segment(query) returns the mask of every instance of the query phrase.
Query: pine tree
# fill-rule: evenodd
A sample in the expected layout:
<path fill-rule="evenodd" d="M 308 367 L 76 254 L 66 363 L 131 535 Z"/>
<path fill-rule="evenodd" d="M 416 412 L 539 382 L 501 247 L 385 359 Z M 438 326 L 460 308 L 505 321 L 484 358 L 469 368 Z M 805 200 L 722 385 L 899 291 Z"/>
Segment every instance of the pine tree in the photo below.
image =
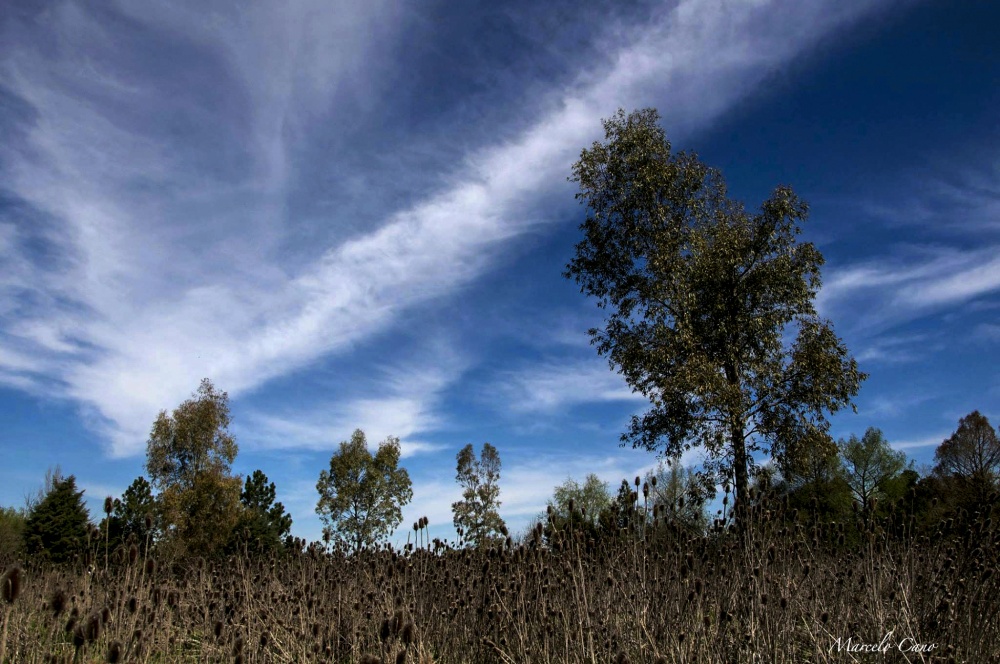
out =
<path fill-rule="evenodd" d="M 54 480 L 52 488 L 30 513 L 25 526 L 25 544 L 28 555 L 55 562 L 65 562 L 78 555 L 82 555 L 87 551 L 89 515 L 82 500 L 84 490 L 77 491 L 75 477 L 71 475 L 64 479 L 58 478 Z"/>
<path fill-rule="evenodd" d="M 230 549 L 239 552 L 244 550 L 259 553 L 270 551 L 279 551 L 288 538 L 293 519 L 286 513 L 282 502 L 275 502 L 276 494 L 276 487 L 261 470 L 256 470 L 247 478 L 240 498 L 243 511 L 233 533 Z"/>
<path fill-rule="evenodd" d="M 113 511 L 110 517 L 110 547 L 112 551 L 122 545 L 133 543 L 143 549 L 158 537 L 158 520 L 156 500 L 152 493 L 150 484 L 143 476 L 136 478 L 126 490 L 120 500 L 116 499 L 113 504 Z"/>

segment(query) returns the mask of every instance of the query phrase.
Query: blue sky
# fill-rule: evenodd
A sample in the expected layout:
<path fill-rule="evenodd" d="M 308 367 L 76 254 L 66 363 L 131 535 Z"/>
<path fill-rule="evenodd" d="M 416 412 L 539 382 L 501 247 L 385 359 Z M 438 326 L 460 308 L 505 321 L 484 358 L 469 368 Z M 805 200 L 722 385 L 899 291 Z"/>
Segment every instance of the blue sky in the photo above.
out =
<path fill-rule="evenodd" d="M 1000 56 L 995 38 L 1000 6 L 985 0 L 954 3 L 881 0 L 614 2 L 213 2 L 55 2 L 8 0 L 0 15 L 0 505 L 21 505 L 55 463 L 84 487 L 94 514 L 104 495 L 119 495 L 143 469 L 145 442 L 157 412 L 175 408 L 207 377 L 231 396 L 240 474 L 264 469 L 295 520 L 295 535 L 318 538 L 315 481 L 339 443 L 360 426 L 372 442 L 399 435 L 415 491 L 403 527 L 426 514 L 434 536 L 450 536 L 456 452 L 467 443 L 496 445 L 503 461 L 501 513 L 515 531 L 539 512 L 556 484 L 594 471 L 614 485 L 657 462 L 651 454 L 618 447 L 619 433 L 644 406 L 589 345 L 585 330 L 601 321 L 599 311 L 561 273 L 573 250 L 583 213 L 566 178 L 581 149 L 602 136 L 600 121 L 620 108 L 657 107 L 671 141 L 722 170 L 733 194 L 754 208 L 778 183 L 791 185 L 812 207 L 803 237 L 817 244 L 827 259 L 818 303 L 870 376 L 857 400 L 858 411 L 833 418 L 837 438 L 877 426 L 920 466 L 971 409 L 1000 420 L 1000 158 Z"/>

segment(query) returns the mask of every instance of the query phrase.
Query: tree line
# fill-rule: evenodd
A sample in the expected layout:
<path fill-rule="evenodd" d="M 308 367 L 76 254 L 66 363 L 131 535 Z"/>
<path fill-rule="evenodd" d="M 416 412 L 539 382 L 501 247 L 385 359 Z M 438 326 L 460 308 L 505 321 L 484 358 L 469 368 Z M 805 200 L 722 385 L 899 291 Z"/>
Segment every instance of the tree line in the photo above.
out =
<path fill-rule="evenodd" d="M 109 564 L 112 554 L 123 555 L 130 547 L 171 557 L 272 554 L 303 550 L 307 543 L 289 535 L 293 519 L 276 499 L 276 485 L 259 469 L 242 480 L 229 470 L 239 448 L 229 432 L 228 396 L 205 379 L 195 394 L 171 413 L 159 414 L 147 443 L 147 477 L 138 476 L 119 498 L 106 497 L 101 521 L 93 524 L 73 475 L 63 476 L 58 467 L 47 474 L 43 488 L 19 510 L 7 506 L 0 511 L 0 557 L 25 555 L 57 563 L 72 561 Z M 960 520 L 1000 502 L 1000 434 L 983 415 L 976 410 L 961 419 L 955 432 L 936 448 L 934 467 L 922 473 L 873 426 L 860 437 L 854 435 L 819 453 L 754 468 L 747 491 L 758 499 L 781 500 L 804 519 L 832 523 L 888 523 L 892 514 L 905 511 L 915 519 L 914 525 L 929 530 L 948 519 Z M 624 478 L 615 492 L 594 473 L 581 482 L 571 478 L 555 487 L 544 512 L 516 538 L 546 543 L 561 531 L 581 531 L 592 539 L 659 536 L 666 533 L 696 535 L 725 531 L 736 523 L 731 485 L 716 486 L 713 474 L 667 462 L 630 482 Z M 403 509 L 412 498 L 412 484 L 406 469 L 400 466 L 400 439 L 390 436 L 370 452 L 364 431 L 358 430 L 335 451 L 317 483 L 317 512 L 323 521 L 322 548 L 351 553 L 380 546 L 401 524 Z M 500 453 L 486 442 L 478 455 L 470 443 L 457 454 L 456 475 L 463 496 L 451 506 L 460 546 L 501 546 L 512 538 L 500 513 Z M 425 517 L 414 523 L 410 548 L 431 543 L 421 539 L 428 522 Z"/>
<path fill-rule="evenodd" d="M 147 443 L 146 476 L 138 476 L 119 498 L 105 498 L 103 519 L 93 524 L 74 475 L 63 476 L 59 468 L 50 470 L 38 495 L 27 498 L 24 509 L 4 508 L 0 516 L 0 556 L 25 555 L 57 563 L 79 560 L 108 563 L 111 553 L 127 551 L 130 546 L 144 552 L 155 546 L 160 554 L 173 558 L 274 553 L 303 549 L 307 543 L 290 535 L 292 520 L 281 502 L 276 502 L 276 487 L 260 469 L 242 479 L 231 472 L 239 447 L 230 432 L 228 393 L 217 390 L 209 379 L 204 379 L 194 395 L 168 414 L 163 410 L 155 420 Z M 390 436 L 370 452 L 364 431 L 358 430 L 332 454 L 328 468 L 319 474 L 317 512 L 323 522 L 323 546 L 353 552 L 379 545 L 400 525 L 403 507 L 412 499 L 412 483 L 405 468 L 400 467 L 400 439 Z M 463 489 L 462 499 L 454 503 L 454 524 L 465 542 L 478 545 L 500 541 L 509 534 L 499 511 L 500 458 L 495 447 L 486 442 L 479 457 L 470 443 L 458 453 L 456 478 Z M 413 525 L 416 536 L 428 525 L 425 517 Z"/>

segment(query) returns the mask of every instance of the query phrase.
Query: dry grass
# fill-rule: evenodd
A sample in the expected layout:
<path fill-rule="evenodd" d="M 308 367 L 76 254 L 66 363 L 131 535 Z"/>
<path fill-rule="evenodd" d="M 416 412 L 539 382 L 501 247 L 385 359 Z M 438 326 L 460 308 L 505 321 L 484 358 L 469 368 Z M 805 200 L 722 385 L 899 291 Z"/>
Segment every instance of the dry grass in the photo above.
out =
<path fill-rule="evenodd" d="M 1000 563 L 1000 518 L 970 517 L 971 525 L 943 524 L 935 532 L 913 534 L 907 516 L 899 514 L 892 537 L 880 528 L 803 523 L 778 507 L 754 509 L 752 534 L 742 541 L 727 531 L 696 538 L 669 535 L 663 527 L 645 542 L 624 536 L 596 543 L 577 532 L 564 533 L 545 546 L 536 540 L 492 550 L 457 550 L 441 544 L 408 552 L 382 550 L 351 556 L 314 551 L 278 559 L 161 565 L 122 552 L 107 570 L 25 567 L 20 596 L 9 608 L 6 661 L 23 662 L 447 662 L 709 662 L 987 662 L 1000 660 L 1000 585 L 995 571 Z M 891 631 L 886 654 L 848 653 L 845 642 L 878 643 Z M 903 642 L 937 645 L 931 653 L 900 652 L 896 645 Z"/>

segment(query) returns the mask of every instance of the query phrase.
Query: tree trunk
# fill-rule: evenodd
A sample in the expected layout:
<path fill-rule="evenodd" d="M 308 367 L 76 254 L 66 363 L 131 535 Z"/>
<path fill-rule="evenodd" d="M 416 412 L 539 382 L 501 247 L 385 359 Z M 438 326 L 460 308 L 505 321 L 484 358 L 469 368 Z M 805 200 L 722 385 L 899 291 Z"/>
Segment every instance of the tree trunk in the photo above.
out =
<path fill-rule="evenodd" d="M 734 514 L 738 531 L 742 534 L 745 529 L 745 522 L 747 511 L 749 507 L 749 483 L 748 460 L 744 431 L 744 417 L 742 412 L 732 412 L 729 414 L 730 444 L 733 452 L 734 468 L 736 513 Z M 741 391 L 741 382 L 739 374 L 733 362 L 726 362 L 724 369 L 727 380 L 737 393 Z"/>
<path fill-rule="evenodd" d="M 735 497 L 737 509 L 735 516 L 737 528 L 740 533 L 744 532 L 746 521 L 746 516 L 749 505 L 749 478 L 746 447 L 742 426 L 734 422 L 731 426 L 730 436 L 734 462 L 735 490 Z"/>

